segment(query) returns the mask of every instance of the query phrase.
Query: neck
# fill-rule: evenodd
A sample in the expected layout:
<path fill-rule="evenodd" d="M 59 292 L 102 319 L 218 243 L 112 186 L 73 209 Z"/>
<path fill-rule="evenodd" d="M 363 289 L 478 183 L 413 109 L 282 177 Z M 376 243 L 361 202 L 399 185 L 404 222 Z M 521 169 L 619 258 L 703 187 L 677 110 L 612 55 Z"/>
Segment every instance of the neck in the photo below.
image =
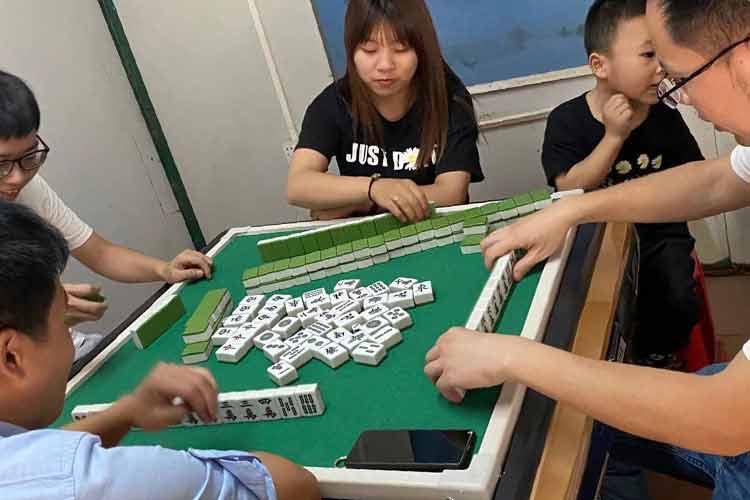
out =
<path fill-rule="evenodd" d="M 40 428 L 40 426 L 31 421 L 28 417 L 21 414 L 13 411 L 12 407 L 3 407 L 3 411 L 0 415 L 0 422 L 4 422 L 10 424 L 30 430 L 37 428 Z"/>
<path fill-rule="evenodd" d="M 384 97 L 374 96 L 374 104 L 379 113 L 388 121 L 398 121 L 406 115 L 412 106 L 414 101 L 414 93 L 409 86 L 407 89 L 391 96 Z"/>
<path fill-rule="evenodd" d="M 602 121 L 603 109 L 606 104 L 612 96 L 622 93 L 614 90 L 605 82 L 599 81 L 594 89 L 587 94 L 587 99 L 591 112 L 597 120 Z M 638 101 L 630 100 L 630 104 L 638 116 L 643 115 L 649 110 L 651 106 Z"/>

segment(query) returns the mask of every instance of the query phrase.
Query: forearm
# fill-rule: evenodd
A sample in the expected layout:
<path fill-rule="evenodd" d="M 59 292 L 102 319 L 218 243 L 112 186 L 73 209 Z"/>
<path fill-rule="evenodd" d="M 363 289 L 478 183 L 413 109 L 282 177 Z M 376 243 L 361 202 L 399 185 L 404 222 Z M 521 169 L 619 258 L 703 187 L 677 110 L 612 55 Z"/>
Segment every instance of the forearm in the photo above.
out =
<path fill-rule="evenodd" d="M 590 155 L 583 161 L 575 165 L 566 173 L 557 177 L 556 184 L 558 190 L 563 191 L 577 189 L 592 190 L 600 187 L 602 183 L 606 178 L 618 156 L 624 142 L 623 140 L 607 135 L 606 135 Z"/>
<path fill-rule="evenodd" d="M 540 344 L 519 339 L 523 346 L 509 362 L 510 377 L 564 404 L 569 405 L 600 421 L 629 433 L 650 439 L 704 452 L 732 455 L 743 451 L 743 441 L 747 443 L 747 431 L 738 428 L 737 416 L 745 413 L 737 406 L 747 395 L 727 393 L 727 383 L 720 387 L 719 376 L 708 377 L 588 359 Z"/>
<path fill-rule="evenodd" d="M 132 422 L 128 415 L 127 402 L 124 398 L 107 410 L 93 415 L 82 420 L 64 426 L 65 430 L 90 433 L 99 436 L 105 448 L 116 446 L 125 437 L 132 427 Z"/>
<path fill-rule="evenodd" d="M 734 174 L 727 158 L 688 164 L 602 190 L 589 193 L 583 196 L 561 202 L 573 223 L 602 222 L 616 222 L 651 223 L 695 220 L 744 207 L 750 204 L 750 187 Z"/>
<path fill-rule="evenodd" d="M 115 244 L 103 239 L 95 233 L 83 247 L 73 251 L 73 255 L 87 267 L 96 273 L 118 282 L 133 283 L 139 283 L 163 281 L 168 263 L 159 259 L 149 257 L 126 247 Z"/>
<path fill-rule="evenodd" d="M 468 193 L 471 177 L 469 173 L 464 171 L 446 172 L 438 176 L 433 184 L 421 186 L 420 187 L 429 201 L 434 202 L 441 207 L 445 207 L 463 204 L 468 200 Z"/>
<path fill-rule="evenodd" d="M 327 173 L 307 170 L 297 172 L 288 179 L 287 194 L 288 202 L 292 205 L 313 210 L 324 210 L 363 206 L 369 202 L 368 191 L 371 179 L 367 177 L 355 177 L 331 175 Z"/>
<path fill-rule="evenodd" d="M 420 187 L 427 197 L 429 201 L 434 202 L 440 207 L 447 207 L 466 203 L 467 198 L 467 194 L 466 190 L 458 189 L 452 189 L 436 184 L 421 186 Z"/>

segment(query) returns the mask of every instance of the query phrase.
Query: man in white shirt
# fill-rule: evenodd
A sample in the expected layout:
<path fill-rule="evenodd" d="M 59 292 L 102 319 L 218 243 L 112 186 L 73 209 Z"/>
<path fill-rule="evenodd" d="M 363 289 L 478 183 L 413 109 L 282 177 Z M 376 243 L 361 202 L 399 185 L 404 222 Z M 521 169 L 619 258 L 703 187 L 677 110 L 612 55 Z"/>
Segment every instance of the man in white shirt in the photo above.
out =
<path fill-rule="evenodd" d="M 750 426 L 746 425 L 750 407 L 750 344 L 724 369 L 711 368 L 711 377 L 585 359 L 524 339 L 453 329 L 442 336 L 427 355 L 425 371 L 445 397 L 459 403 L 465 390 L 496 385 L 508 380 L 517 381 L 590 415 L 597 420 L 623 431 L 616 434 L 613 454 L 617 460 L 645 466 L 714 488 L 714 499 L 750 498 Z M 489 236 L 482 244 L 487 265 L 513 250 L 524 249 L 527 253 L 514 268 L 516 280 L 560 247 L 569 228 L 586 222 L 615 221 L 650 223 L 692 220 L 750 206 L 750 89 L 750 2 L 746 0 L 647 0 L 647 21 L 656 53 L 667 75 L 658 95 L 667 105 L 691 104 L 704 119 L 735 135 L 740 146 L 731 155 L 717 160 L 695 163 L 559 202 L 552 207 Z M 605 491 L 605 498 L 642 498 L 631 491 Z"/>
<path fill-rule="evenodd" d="M 212 259 L 198 252 L 187 249 L 169 262 L 147 256 L 102 238 L 62 201 L 38 173 L 51 150 L 39 135 L 40 115 L 38 104 L 30 88 L 16 76 L 0 71 L 0 200 L 23 203 L 33 209 L 62 232 L 75 258 L 91 270 L 114 281 L 133 283 L 162 281 L 173 283 L 211 277 Z M 99 320 L 107 309 L 107 302 L 100 296 L 98 287 L 86 284 L 79 285 L 67 284 L 65 288 L 69 299 L 65 322 L 71 327 L 82 322 Z M 78 358 L 93 347 L 94 342 L 83 345 L 87 337 L 74 333 Z"/>

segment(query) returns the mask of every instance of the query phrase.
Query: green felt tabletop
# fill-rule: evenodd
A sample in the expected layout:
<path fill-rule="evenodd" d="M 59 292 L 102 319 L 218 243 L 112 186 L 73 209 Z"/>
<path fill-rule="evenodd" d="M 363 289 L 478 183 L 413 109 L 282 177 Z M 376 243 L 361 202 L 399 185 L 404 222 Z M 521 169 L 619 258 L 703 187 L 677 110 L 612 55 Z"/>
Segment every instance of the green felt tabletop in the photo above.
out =
<path fill-rule="evenodd" d="M 368 367 L 350 361 L 335 371 L 315 359 L 299 370 L 300 377 L 296 384 L 319 383 L 327 408 L 322 417 L 278 421 L 169 429 L 160 433 L 131 432 L 122 443 L 128 445 L 157 445 L 178 449 L 194 448 L 205 449 L 262 450 L 285 456 L 302 465 L 331 467 L 335 459 L 347 453 L 361 432 L 368 429 L 443 428 L 474 429 L 478 435 L 478 451 L 500 389 L 470 391 L 463 405 L 454 405 L 441 397 L 423 373 L 425 355 L 441 334 L 451 326 L 464 325 L 488 277 L 481 255 L 463 256 L 458 245 L 452 244 L 392 260 L 384 264 L 331 277 L 279 292 L 299 296 L 306 291 L 321 287 L 331 291 L 340 279 L 360 278 L 365 285 L 379 281 L 389 283 L 399 277 L 412 277 L 421 281 L 432 280 L 436 302 L 409 310 L 415 324 L 404 332 L 404 341 L 392 350 L 379 367 Z M 71 421 L 70 414 L 74 405 L 111 402 L 134 389 L 158 361 L 181 363 L 181 353 L 184 347 L 181 335 L 188 314 L 179 320 L 147 350 L 139 350 L 130 342 L 120 349 L 67 399 L 62 417 L 55 424 L 59 426 Z M 216 270 L 211 281 L 201 281 L 182 288 L 180 295 L 188 313 L 194 310 L 208 290 L 228 287 L 236 304 L 246 295 L 241 278 L 244 270 L 260 263 L 256 243 L 278 234 L 237 237 L 215 256 Z M 208 368 L 217 380 L 221 392 L 271 388 L 276 387 L 265 372 L 270 363 L 256 347 L 238 364 L 218 363 L 214 355 L 199 365 Z M 497 329 L 509 334 L 520 334 L 541 272 L 539 268 L 514 286 Z"/>

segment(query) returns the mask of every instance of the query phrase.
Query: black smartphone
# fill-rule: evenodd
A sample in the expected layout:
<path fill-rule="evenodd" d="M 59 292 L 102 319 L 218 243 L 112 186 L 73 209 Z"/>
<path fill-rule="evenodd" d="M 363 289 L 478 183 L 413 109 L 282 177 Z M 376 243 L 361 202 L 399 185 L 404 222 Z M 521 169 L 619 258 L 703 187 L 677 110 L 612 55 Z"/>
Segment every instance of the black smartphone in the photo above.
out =
<path fill-rule="evenodd" d="M 409 471 L 438 472 L 448 469 L 466 469 L 470 462 L 476 438 L 475 432 L 468 430 L 374 430 L 362 432 L 345 461 L 345 467 L 355 469 L 400 470 Z"/>

